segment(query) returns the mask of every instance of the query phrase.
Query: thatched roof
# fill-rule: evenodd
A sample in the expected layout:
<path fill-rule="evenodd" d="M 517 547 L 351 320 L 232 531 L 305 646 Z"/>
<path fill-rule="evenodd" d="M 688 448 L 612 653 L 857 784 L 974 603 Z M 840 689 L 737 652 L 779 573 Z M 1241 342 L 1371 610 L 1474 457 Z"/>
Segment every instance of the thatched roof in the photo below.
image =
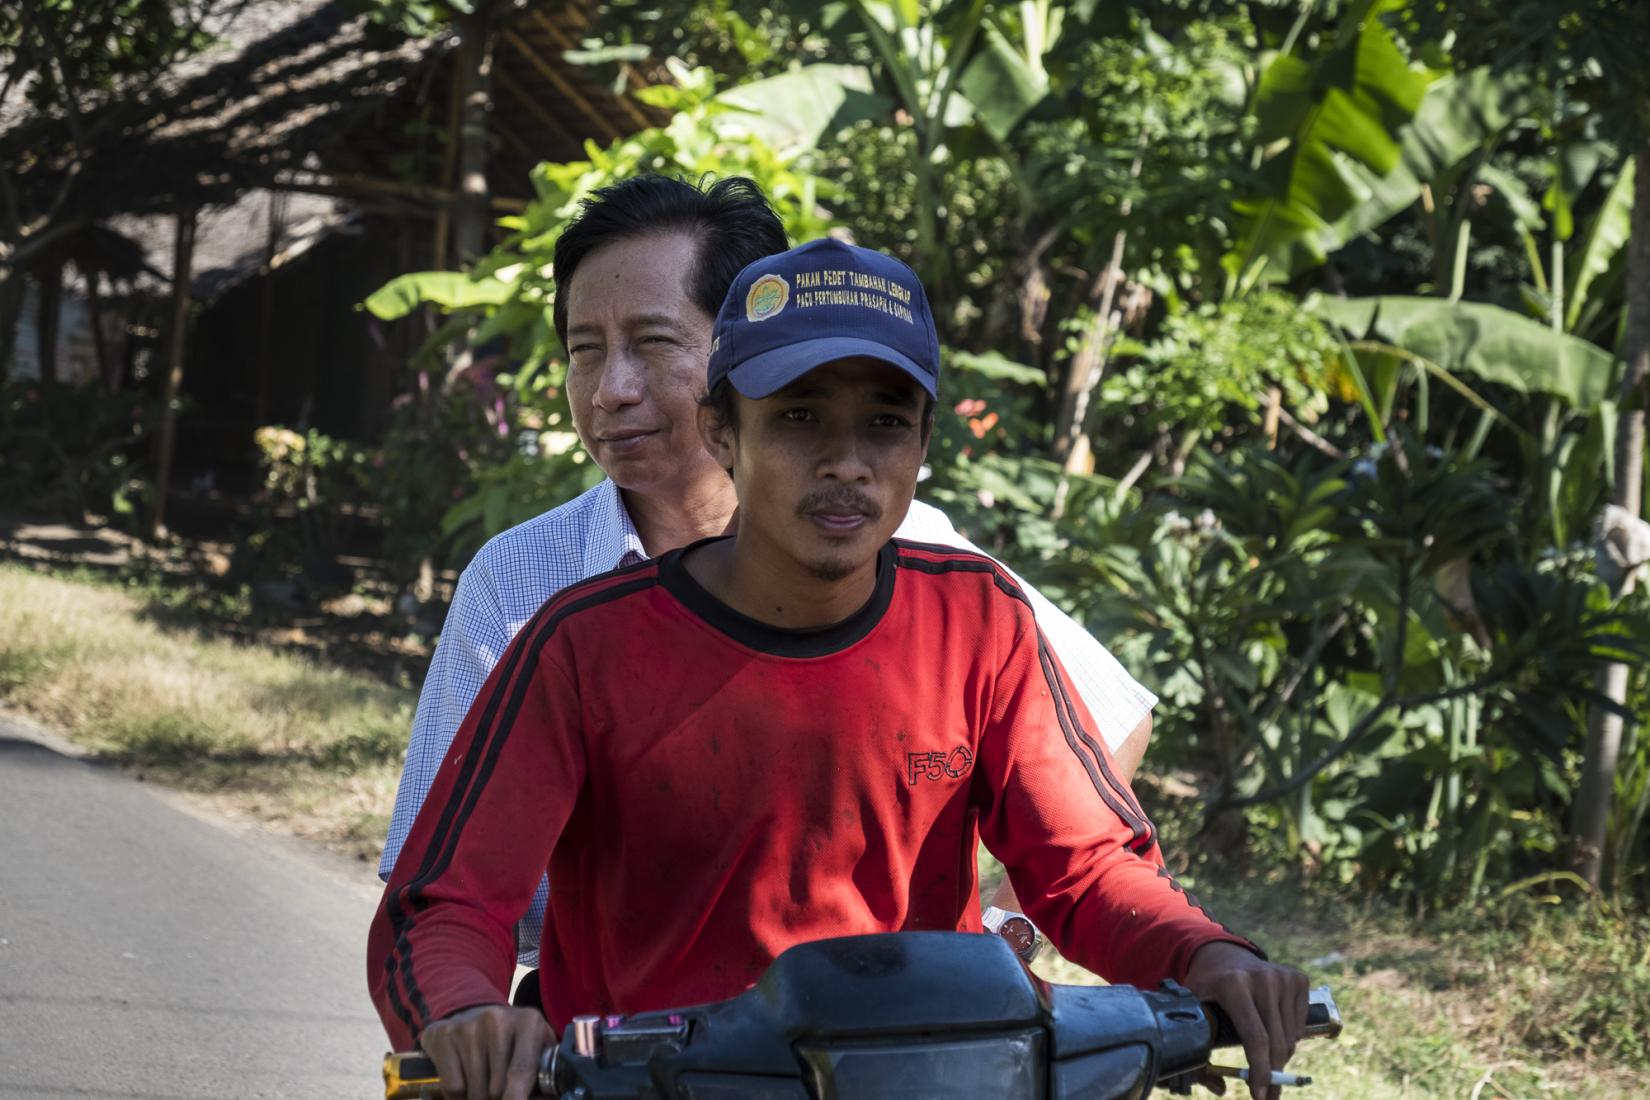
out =
<path fill-rule="evenodd" d="M 247 279 L 277 268 L 303 255 L 333 232 L 349 225 L 356 217 L 350 201 L 330 196 L 274 191 L 259 188 L 245 192 L 228 205 L 206 208 L 197 218 L 190 285 L 192 299 L 209 303 Z M 161 293 L 169 287 L 174 258 L 175 219 L 164 215 L 123 215 L 109 220 L 108 227 L 141 248 L 145 267 L 127 286 L 141 293 Z"/>
<path fill-rule="evenodd" d="M 57 216 L 95 222 L 234 202 L 251 187 L 292 187 L 292 177 L 420 178 L 441 160 L 436 135 L 447 123 L 451 37 L 410 38 L 372 23 L 349 0 L 246 0 L 215 29 L 218 44 L 154 77 L 123 89 L 84 115 L 80 169 Z M 634 102 L 620 101 L 562 57 L 589 24 L 583 3 L 532 2 L 513 18 L 500 39 L 495 66 L 495 123 L 500 141 L 490 175 L 505 193 L 528 194 L 525 169 L 537 160 L 579 158 L 585 137 L 604 142 L 651 120 Z M 16 98 L 0 108 L 0 164 L 11 174 L 25 210 L 37 215 L 52 203 L 75 161 L 73 135 L 67 119 L 20 111 Z"/>

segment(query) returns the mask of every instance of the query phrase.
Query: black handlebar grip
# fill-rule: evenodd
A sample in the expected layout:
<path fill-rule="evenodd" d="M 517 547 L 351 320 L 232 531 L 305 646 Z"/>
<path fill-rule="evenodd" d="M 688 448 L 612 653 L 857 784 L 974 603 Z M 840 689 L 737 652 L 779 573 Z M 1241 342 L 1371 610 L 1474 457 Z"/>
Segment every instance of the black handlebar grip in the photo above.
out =
<path fill-rule="evenodd" d="M 1212 1035 L 1211 1046 L 1216 1048 L 1237 1046 L 1241 1045 L 1241 1040 L 1230 1018 L 1219 1005 L 1210 1002 L 1203 1005 L 1209 1020 Z"/>

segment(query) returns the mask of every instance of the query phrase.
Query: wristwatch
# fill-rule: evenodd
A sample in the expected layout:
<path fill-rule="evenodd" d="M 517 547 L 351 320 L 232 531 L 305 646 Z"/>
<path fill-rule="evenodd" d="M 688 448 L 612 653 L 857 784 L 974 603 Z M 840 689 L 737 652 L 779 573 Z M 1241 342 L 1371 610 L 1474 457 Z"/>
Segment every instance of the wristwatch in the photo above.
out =
<path fill-rule="evenodd" d="M 988 932 L 1001 936 L 1028 966 L 1037 957 L 1045 942 L 1040 932 L 1024 914 L 989 905 L 982 912 L 982 924 Z"/>

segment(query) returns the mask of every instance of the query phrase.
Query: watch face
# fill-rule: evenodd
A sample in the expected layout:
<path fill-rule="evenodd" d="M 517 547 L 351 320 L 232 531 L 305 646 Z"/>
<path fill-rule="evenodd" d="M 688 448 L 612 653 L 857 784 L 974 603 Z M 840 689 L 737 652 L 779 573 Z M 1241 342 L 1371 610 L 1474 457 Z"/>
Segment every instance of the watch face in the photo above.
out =
<path fill-rule="evenodd" d="M 998 934 L 1008 942 L 1017 955 L 1027 959 L 1037 944 L 1037 933 L 1029 919 L 1017 915 L 1009 917 L 1003 921 L 998 930 Z"/>

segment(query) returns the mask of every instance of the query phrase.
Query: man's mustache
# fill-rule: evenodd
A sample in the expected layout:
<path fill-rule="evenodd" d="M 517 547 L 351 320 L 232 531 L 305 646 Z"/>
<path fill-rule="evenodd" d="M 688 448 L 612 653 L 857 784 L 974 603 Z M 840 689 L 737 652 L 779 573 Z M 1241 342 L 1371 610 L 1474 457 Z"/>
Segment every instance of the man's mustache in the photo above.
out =
<path fill-rule="evenodd" d="M 805 496 L 796 509 L 797 515 L 804 516 L 829 509 L 845 509 L 858 512 L 873 520 L 880 518 L 882 509 L 868 497 L 853 487 L 844 485 L 832 488 L 814 490 Z"/>

